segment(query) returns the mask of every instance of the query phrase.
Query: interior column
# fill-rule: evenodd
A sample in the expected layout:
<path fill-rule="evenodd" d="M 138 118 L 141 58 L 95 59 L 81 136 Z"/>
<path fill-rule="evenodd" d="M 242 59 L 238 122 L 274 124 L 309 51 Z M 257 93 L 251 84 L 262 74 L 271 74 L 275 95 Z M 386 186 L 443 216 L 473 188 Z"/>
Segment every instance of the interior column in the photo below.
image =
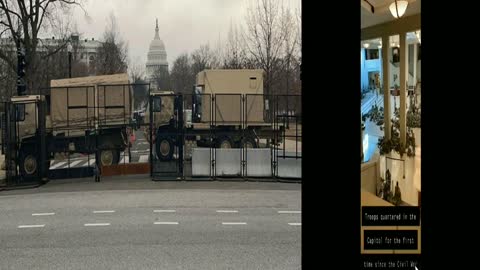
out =
<path fill-rule="evenodd" d="M 391 112 L 390 107 L 390 97 L 389 74 L 389 53 L 390 45 L 389 36 L 382 36 L 382 77 L 383 81 L 384 103 L 384 132 L 386 141 L 391 139 L 391 121 L 390 116 Z"/>
<path fill-rule="evenodd" d="M 400 117 L 399 119 L 400 123 L 400 143 L 404 146 L 406 146 L 406 99 L 408 76 L 407 78 L 408 72 L 408 47 L 406 35 L 406 32 L 404 32 L 399 34 L 400 38 L 400 109 L 399 107 Z"/>

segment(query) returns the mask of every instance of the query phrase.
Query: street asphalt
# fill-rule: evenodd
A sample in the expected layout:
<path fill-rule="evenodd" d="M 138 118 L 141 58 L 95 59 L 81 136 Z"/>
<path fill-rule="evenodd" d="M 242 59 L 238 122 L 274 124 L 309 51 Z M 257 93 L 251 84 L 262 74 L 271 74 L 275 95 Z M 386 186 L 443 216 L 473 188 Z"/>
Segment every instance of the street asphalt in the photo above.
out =
<path fill-rule="evenodd" d="M 99 184 L 90 179 L 73 179 L 52 181 L 43 186 L 33 189 L 5 191 L 0 192 L 0 269 L 301 269 L 301 183 L 233 182 L 208 181 L 204 182 L 153 182 L 146 176 L 105 178 Z"/>

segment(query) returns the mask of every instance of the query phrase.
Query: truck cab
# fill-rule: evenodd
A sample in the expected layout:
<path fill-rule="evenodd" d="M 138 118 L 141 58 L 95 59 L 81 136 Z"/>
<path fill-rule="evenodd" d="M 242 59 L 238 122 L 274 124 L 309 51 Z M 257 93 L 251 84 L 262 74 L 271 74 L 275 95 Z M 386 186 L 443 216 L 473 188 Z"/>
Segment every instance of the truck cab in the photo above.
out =
<path fill-rule="evenodd" d="M 48 168 L 48 164 L 46 155 L 41 155 L 38 153 L 46 153 L 45 149 L 46 141 L 46 122 L 48 121 L 45 116 L 45 96 L 41 95 L 29 95 L 27 96 L 15 96 L 11 97 L 9 107 L 9 119 L 6 124 L 7 125 L 9 145 L 7 148 L 12 164 L 17 164 L 21 175 L 27 177 L 39 177 L 41 172 L 46 172 L 44 167 L 41 171 L 39 166 L 43 161 Z"/>
<path fill-rule="evenodd" d="M 17 136 L 21 142 L 25 138 L 31 137 L 35 135 L 37 131 L 39 121 L 38 102 L 46 100 L 44 96 L 36 95 L 30 95 L 28 96 L 15 96 L 11 98 L 12 105 L 14 106 L 15 116 L 15 123 L 17 127 Z"/>

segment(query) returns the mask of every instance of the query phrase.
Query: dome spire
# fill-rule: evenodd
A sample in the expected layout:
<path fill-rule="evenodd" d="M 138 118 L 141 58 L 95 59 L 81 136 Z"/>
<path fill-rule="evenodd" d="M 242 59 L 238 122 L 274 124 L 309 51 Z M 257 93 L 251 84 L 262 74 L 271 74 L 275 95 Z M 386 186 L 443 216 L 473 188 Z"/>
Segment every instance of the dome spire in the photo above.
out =
<path fill-rule="evenodd" d="M 158 23 L 158 19 L 157 17 L 156 22 L 155 35 L 155 39 L 159 39 L 159 30 Z"/>

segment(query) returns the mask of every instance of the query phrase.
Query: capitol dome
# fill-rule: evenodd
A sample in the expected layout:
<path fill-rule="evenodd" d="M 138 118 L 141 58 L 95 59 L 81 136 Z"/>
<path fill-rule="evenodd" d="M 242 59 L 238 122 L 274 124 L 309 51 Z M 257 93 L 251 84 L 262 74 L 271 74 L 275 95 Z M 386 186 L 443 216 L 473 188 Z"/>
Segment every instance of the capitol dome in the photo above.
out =
<path fill-rule="evenodd" d="M 151 42 L 149 47 L 149 51 L 147 57 L 146 68 L 148 80 L 155 85 L 156 83 L 154 80 L 154 74 L 160 67 L 164 72 L 168 71 L 167 52 L 166 54 L 165 46 L 162 40 L 160 39 L 159 34 L 158 19 L 156 22 L 155 34 L 154 38 Z"/>

